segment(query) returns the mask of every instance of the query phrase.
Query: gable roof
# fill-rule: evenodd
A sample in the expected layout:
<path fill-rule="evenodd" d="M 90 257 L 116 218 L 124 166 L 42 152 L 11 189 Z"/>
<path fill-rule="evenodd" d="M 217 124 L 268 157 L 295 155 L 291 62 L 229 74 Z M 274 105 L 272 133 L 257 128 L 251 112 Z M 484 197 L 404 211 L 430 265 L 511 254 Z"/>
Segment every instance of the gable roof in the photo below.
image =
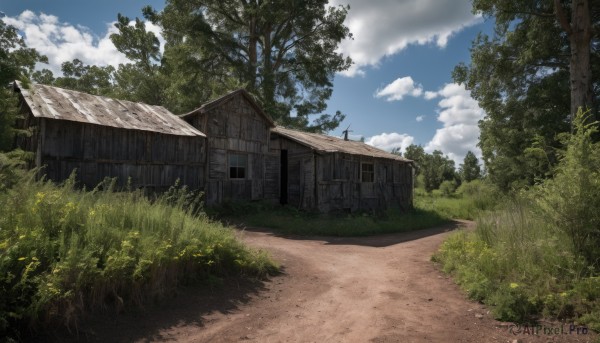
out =
<path fill-rule="evenodd" d="M 322 152 L 327 153 L 336 152 L 380 158 L 391 159 L 404 162 L 413 162 L 405 158 L 371 146 L 361 142 L 349 141 L 339 138 L 320 134 L 304 132 L 285 128 L 278 126 L 271 130 L 273 132 L 312 149 L 318 152 Z"/>
<path fill-rule="evenodd" d="M 19 91 L 34 117 L 71 121 L 127 129 L 147 131 L 180 136 L 197 136 L 206 137 L 206 135 L 163 107 L 150 105 L 123 100 L 119 100 L 40 84 L 31 84 L 29 89 L 24 88 L 19 81 L 15 81 L 15 90 Z"/>
<path fill-rule="evenodd" d="M 224 104 L 231 99 L 238 95 L 244 96 L 244 98 L 255 110 L 260 115 L 269 123 L 271 127 L 275 127 L 274 122 L 269 115 L 267 115 L 257 103 L 249 92 L 244 89 L 238 89 L 212 101 L 206 103 L 188 113 L 181 115 L 182 118 L 187 118 L 191 116 L 199 114 L 203 114 L 219 106 Z"/>

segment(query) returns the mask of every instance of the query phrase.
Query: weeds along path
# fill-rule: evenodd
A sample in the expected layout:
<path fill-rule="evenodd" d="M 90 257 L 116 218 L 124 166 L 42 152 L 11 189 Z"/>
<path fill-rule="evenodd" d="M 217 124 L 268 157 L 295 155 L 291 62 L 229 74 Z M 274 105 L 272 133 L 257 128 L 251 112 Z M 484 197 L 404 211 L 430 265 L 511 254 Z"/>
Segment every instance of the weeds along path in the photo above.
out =
<path fill-rule="evenodd" d="M 568 342 L 587 341 L 591 337 L 514 335 L 509 332 L 509 324 L 494 321 L 484 306 L 467 300 L 459 288 L 430 262 L 431 256 L 451 230 L 463 226 L 472 226 L 471 222 L 461 222 L 450 226 L 407 233 L 358 238 L 301 238 L 279 237 L 268 232 L 246 231 L 242 233 L 242 239 L 252 246 L 268 250 L 283 267 L 283 274 L 248 290 L 248 286 L 228 290 L 213 297 L 181 297 L 165 309 L 133 319 L 124 320 L 105 337 L 100 330 L 93 340 L 132 341 L 228 342 L 509 342 L 517 339 L 521 342 Z M 111 331 L 110 324 L 102 329 Z"/>

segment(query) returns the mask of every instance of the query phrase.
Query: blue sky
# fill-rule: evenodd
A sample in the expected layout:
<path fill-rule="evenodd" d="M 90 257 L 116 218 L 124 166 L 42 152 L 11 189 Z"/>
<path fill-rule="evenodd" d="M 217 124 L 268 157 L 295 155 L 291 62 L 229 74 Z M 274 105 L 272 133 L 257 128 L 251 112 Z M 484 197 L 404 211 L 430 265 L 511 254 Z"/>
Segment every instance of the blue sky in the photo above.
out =
<path fill-rule="evenodd" d="M 470 13 L 470 0 L 331 0 L 333 5 L 350 3 L 351 8 L 346 22 L 354 36 L 354 40 L 343 42 L 339 50 L 353 58 L 355 65 L 348 71 L 335 77 L 333 96 L 329 102 L 328 112 L 342 111 L 347 117 L 340 127 L 329 134 L 339 136 L 348 125 L 355 138 L 362 136 L 368 143 L 384 149 L 403 148 L 412 143 L 423 145 L 428 152 L 438 148 L 460 164 L 468 149 L 479 155 L 479 150 L 476 146 L 479 133 L 476 122 L 483 117 L 484 113 L 463 87 L 453 84 L 451 76 L 452 69 L 459 61 L 468 62 L 471 42 L 480 31 L 491 33 L 492 23 Z M 53 0 L 4 0 L 0 8 L 5 14 L 4 21 L 19 28 L 28 44 L 50 57 L 50 69 L 58 71 L 62 62 L 78 57 L 87 63 L 100 65 L 124 63 L 126 58 L 116 51 L 108 38 L 118 12 L 132 18 L 141 17 L 141 8 L 148 4 L 160 10 L 164 5 L 164 0 L 107 0 L 99 1 Z M 147 28 L 159 34 L 160 29 L 149 24 Z"/>

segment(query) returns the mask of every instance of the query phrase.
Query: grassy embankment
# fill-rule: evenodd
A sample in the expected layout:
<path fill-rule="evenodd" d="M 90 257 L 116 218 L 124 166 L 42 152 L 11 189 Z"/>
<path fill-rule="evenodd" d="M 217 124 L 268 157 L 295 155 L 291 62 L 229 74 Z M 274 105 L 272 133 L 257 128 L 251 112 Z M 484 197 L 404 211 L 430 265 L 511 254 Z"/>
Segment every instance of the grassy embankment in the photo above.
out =
<path fill-rule="evenodd" d="M 434 257 L 446 272 L 451 273 L 470 297 L 491 306 L 494 314 L 500 320 L 519 322 L 533 322 L 542 317 L 587 325 L 591 329 L 600 331 L 600 210 L 600 145 L 592 143 L 595 125 L 586 125 L 581 114 L 576 121 L 576 133 L 566 138 L 564 151 L 553 178 L 543 181 L 531 189 L 515 195 L 497 211 L 481 215 L 477 219 L 477 229 L 473 232 L 458 232 L 449 238 Z"/>
<path fill-rule="evenodd" d="M 220 278 L 241 276 L 260 277 L 274 270 L 275 266 L 265 253 L 247 248 L 237 239 L 233 230 L 209 219 L 205 215 L 194 210 L 195 198 L 184 191 L 176 189 L 151 201 L 139 191 L 113 193 L 109 183 L 102 184 L 103 190 L 83 191 L 73 188 L 71 181 L 59 186 L 49 182 L 35 181 L 31 175 L 16 178 L 12 169 L 0 168 L 0 234 L 0 335 L 18 337 L 19 331 L 25 327 L 53 324 L 74 325 L 82 315 L 97 309 L 108 308 L 123 309 L 139 305 L 148 299 L 160 299 L 182 283 L 216 281 Z"/>

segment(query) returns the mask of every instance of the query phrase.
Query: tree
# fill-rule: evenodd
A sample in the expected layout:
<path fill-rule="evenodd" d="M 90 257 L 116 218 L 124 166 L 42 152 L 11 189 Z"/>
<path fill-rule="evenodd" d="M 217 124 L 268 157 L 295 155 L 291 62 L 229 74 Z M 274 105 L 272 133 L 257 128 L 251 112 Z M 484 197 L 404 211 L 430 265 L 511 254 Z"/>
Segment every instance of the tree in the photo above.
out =
<path fill-rule="evenodd" d="M 478 160 L 474 153 L 470 151 L 468 151 L 464 159 L 463 165 L 462 163 L 459 168 L 459 172 L 461 179 L 465 182 L 469 182 L 473 180 L 481 178 L 481 171 Z"/>
<path fill-rule="evenodd" d="M 556 149 L 561 143 L 557 140 L 558 134 L 570 131 L 570 112 L 577 95 L 570 95 L 576 91 L 569 80 L 573 75 L 571 37 L 559 23 L 558 17 L 560 9 L 567 13 L 582 2 L 578 0 L 557 2 L 542 1 L 494 0 L 473 0 L 473 10 L 495 18 L 496 27 L 495 36 L 491 38 L 481 33 L 473 43 L 470 67 L 460 63 L 452 73 L 456 82 L 465 84 L 488 115 L 480 123 L 480 144 L 483 158 L 490 180 L 502 190 L 533 184 L 536 180 L 547 176 L 557 162 Z M 593 33 L 588 51 L 592 69 L 587 79 L 593 86 L 595 97 L 598 93 L 598 70 L 600 66 L 597 36 Z M 599 16 L 594 14 L 598 9 L 598 1 L 594 0 L 588 4 L 593 26 L 598 26 Z M 573 28 L 578 17 L 574 16 L 570 23 Z"/>
<path fill-rule="evenodd" d="M 598 3 L 592 0 L 570 0 L 571 19 L 570 22 L 565 11 L 564 4 L 559 0 L 554 0 L 554 13 L 563 30 L 566 32 L 569 39 L 570 51 L 570 63 L 569 63 L 571 99 L 570 113 L 574 116 L 580 107 L 585 111 L 593 107 L 592 76 L 592 72 L 590 59 L 591 43 L 595 28 L 592 26 L 591 13 L 593 4 L 597 7 Z"/>
<path fill-rule="evenodd" d="M 436 150 L 431 154 L 425 154 L 422 159 L 421 172 L 424 177 L 424 182 L 425 190 L 428 192 L 439 188 L 443 181 L 447 180 L 450 181 L 456 181 L 456 174 L 454 161 L 443 155 L 442 151 Z"/>
<path fill-rule="evenodd" d="M 546 180 L 535 188 L 533 195 L 544 216 L 548 222 L 554 225 L 557 230 L 565 233 L 571 240 L 572 244 L 579 256 L 583 257 L 590 266 L 597 267 L 600 260 L 600 221 L 600 176 L 600 143 L 594 143 L 593 137 L 597 132 L 599 127 L 598 122 L 590 122 L 588 116 L 579 111 L 574 118 L 574 133 L 563 135 L 565 142 L 565 149 L 559 153 L 559 161 L 554 178 Z M 590 272 L 596 268 L 589 268 Z"/>
<path fill-rule="evenodd" d="M 61 65 L 62 76 L 55 78 L 51 70 L 45 69 L 35 71 L 32 75 L 32 80 L 38 83 L 74 90 L 96 95 L 113 96 L 115 88 L 114 81 L 114 75 L 115 71 L 114 67 L 110 66 L 101 67 L 97 66 L 84 65 L 82 61 L 78 59 L 74 59 L 73 61 L 65 62 Z"/>
<path fill-rule="evenodd" d="M 411 144 L 406 148 L 404 155 L 404 157 L 415 162 L 415 176 L 420 175 L 421 171 L 421 166 L 423 163 L 423 161 L 425 154 L 423 147 L 419 145 Z"/>
<path fill-rule="evenodd" d="M 176 74 L 179 70 L 195 70 L 186 79 L 202 79 L 201 73 L 227 80 L 234 78 L 252 93 L 257 95 L 265 110 L 280 124 L 317 131 L 328 131 L 338 126 L 344 117 L 339 111 L 332 115 L 322 114 L 309 126 L 309 115 L 324 113 L 332 91 L 334 73 L 348 69 L 352 61 L 336 51 L 341 40 L 351 37 L 348 28 L 343 24 L 348 8 L 330 6 L 326 0 L 271 1 L 243 0 L 168 0 L 164 10 L 159 13 L 148 7 L 144 9 L 145 16 L 162 27 L 166 41 L 165 52 L 166 62 Z M 297 116 L 291 117 L 293 111 Z"/>
<path fill-rule="evenodd" d="M 42 62 L 47 63 L 47 58 L 41 55 L 34 49 L 28 48 L 23 40 L 18 34 L 16 28 L 5 24 L 1 19 L 0 22 L 0 151 L 7 151 L 13 147 L 14 137 L 18 131 L 14 130 L 13 126 L 18 114 L 17 98 L 12 90 L 6 88 L 15 80 L 20 80 L 26 84 L 29 76 L 32 74 L 37 62 Z"/>
<path fill-rule="evenodd" d="M 162 56 L 160 50 L 160 42 L 153 32 L 148 31 L 144 22 L 137 17 L 133 23 L 128 17 L 118 14 L 115 26 L 119 32 L 111 34 L 110 38 L 117 49 L 133 62 L 125 64 L 121 64 L 115 74 L 116 85 L 115 96 L 133 101 L 143 102 L 148 104 L 168 106 L 167 92 L 169 85 L 168 74 L 162 64 Z"/>

